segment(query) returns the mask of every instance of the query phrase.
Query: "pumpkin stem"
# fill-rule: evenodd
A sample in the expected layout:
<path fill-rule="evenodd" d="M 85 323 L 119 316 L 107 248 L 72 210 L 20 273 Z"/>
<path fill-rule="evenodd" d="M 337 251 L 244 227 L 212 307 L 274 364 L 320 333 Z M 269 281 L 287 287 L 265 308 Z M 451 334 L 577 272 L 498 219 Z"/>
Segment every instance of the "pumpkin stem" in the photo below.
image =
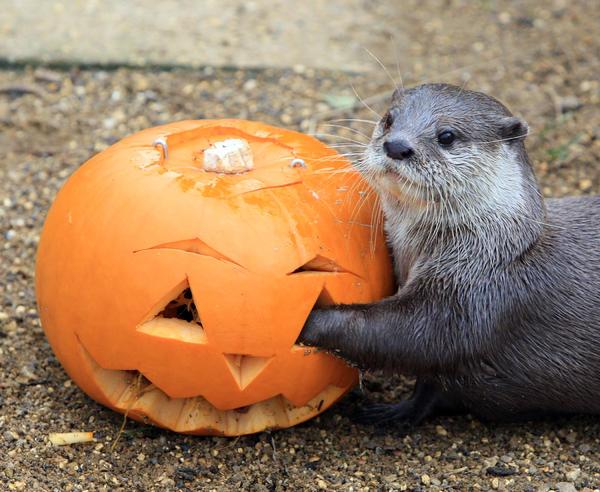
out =
<path fill-rule="evenodd" d="M 252 151 L 247 141 L 243 139 L 227 139 L 213 144 L 204 150 L 204 157 L 203 168 L 205 171 L 231 174 L 246 172 L 254 168 Z"/>

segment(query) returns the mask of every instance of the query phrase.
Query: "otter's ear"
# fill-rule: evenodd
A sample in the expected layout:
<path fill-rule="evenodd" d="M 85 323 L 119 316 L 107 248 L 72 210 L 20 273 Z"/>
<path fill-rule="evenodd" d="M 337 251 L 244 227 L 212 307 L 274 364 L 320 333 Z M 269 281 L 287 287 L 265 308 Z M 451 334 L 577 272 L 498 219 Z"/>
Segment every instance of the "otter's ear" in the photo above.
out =
<path fill-rule="evenodd" d="M 392 94 L 392 96 L 391 101 L 392 105 L 398 105 L 403 97 L 404 95 L 404 88 L 401 86 L 396 88 Z"/>
<path fill-rule="evenodd" d="M 518 141 L 525 138 L 529 131 L 527 123 L 523 120 L 517 117 L 511 116 L 513 117 L 505 117 L 500 120 L 499 128 L 500 138 L 509 142 Z"/>

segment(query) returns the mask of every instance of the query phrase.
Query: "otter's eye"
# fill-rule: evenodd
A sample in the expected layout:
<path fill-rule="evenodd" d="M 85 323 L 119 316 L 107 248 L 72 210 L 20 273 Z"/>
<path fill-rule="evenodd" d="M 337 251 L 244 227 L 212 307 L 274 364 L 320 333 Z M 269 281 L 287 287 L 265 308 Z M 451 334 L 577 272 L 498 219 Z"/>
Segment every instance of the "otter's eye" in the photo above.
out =
<path fill-rule="evenodd" d="M 393 117 L 390 111 L 388 111 L 384 116 L 382 120 L 382 122 L 384 130 L 387 130 L 392 126 L 393 122 Z"/>
<path fill-rule="evenodd" d="M 456 135 L 451 131 L 447 130 L 440 133 L 437 138 L 438 138 L 438 142 L 442 145 L 446 146 L 451 145 L 454 141 L 456 137 Z"/>

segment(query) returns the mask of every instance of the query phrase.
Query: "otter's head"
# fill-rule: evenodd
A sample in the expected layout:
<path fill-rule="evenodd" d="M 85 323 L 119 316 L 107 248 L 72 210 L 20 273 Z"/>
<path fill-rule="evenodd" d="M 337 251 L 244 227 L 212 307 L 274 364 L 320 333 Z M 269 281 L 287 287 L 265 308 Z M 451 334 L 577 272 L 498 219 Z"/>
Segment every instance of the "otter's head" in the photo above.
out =
<path fill-rule="evenodd" d="M 430 210 L 436 208 L 463 214 L 467 211 L 503 208 L 523 208 L 527 199 L 526 183 L 533 179 L 523 142 L 528 130 L 526 123 L 511 114 L 509 110 L 497 100 L 484 94 L 444 84 L 428 84 L 405 90 L 395 90 L 390 107 L 375 129 L 360 168 L 388 204 L 395 202 L 405 208 L 409 206 Z"/>

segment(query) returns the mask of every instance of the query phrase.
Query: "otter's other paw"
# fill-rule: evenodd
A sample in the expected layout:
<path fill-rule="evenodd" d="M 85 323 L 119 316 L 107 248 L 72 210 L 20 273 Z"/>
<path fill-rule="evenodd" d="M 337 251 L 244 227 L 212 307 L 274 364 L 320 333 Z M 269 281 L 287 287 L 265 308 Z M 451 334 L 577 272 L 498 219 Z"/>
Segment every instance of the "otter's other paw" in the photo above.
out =
<path fill-rule="evenodd" d="M 375 404 L 360 408 L 354 414 L 353 419 L 356 423 L 383 427 L 398 427 L 407 430 L 419 424 L 427 415 L 415 408 L 414 400 L 411 399 L 392 404 Z"/>

